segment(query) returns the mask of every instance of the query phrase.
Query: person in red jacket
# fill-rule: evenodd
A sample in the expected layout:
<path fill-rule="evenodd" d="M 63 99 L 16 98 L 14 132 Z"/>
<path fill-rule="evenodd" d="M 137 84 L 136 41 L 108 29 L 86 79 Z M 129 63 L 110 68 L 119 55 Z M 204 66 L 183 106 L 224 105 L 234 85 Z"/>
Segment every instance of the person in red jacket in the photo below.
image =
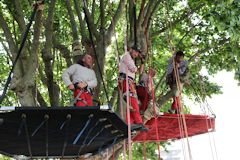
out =
<path fill-rule="evenodd" d="M 68 88 L 69 89 L 74 91 L 74 105 L 79 107 L 80 106 L 93 106 L 92 90 L 97 86 L 97 82 L 96 75 L 93 69 L 92 70 L 93 62 L 93 58 L 90 54 L 85 54 L 82 59 L 79 60 L 77 64 L 74 64 L 64 71 L 62 75 L 62 78 L 64 82 Z"/>
<path fill-rule="evenodd" d="M 135 64 L 134 60 L 138 57 L 140 57 L 140 55 L 141 51 L 135 46 L 134 46 L 130 48 L 129 52 L 125 53 L 121 60 L 120 59 L 120 63 L 119 67 L 120 71 L 119 77 L 118 86 L 120 89 L 122 91 L 124 100 L 126 101 L 126 98 L 127 94 L 129 95 L 130 111 L 130 117 L 126 116 L 126 120 L 128 123 L 128 118 L 130 118 L 130 122 L 132 129 L 136 128 L 140 128 L 141 130 L 146 131 L 148 130 L 143 124 L 142 118 L 141 118 L 139 110 L 138 100 L 136 92 L 135 79 L 135 74 L 138 72 L 142 73 L 144 67 L 143 60 L 142 61 L 141 59 L 142 63 L 139 69 L 137 67 Z M 127 91 L 127 80 L 128 82 L 129 92 L 128 94 Z"/>
<path fill-rule="evenodd" d="M 150 84 L 150 77 L 153 78 L 155 76 L 156 72 L 153 68 L 149 68 L 149 69 L 148 73 L 143 73 L 141 76 L 141 78 L 138 86 L 137 87 L 137 92 L 138 98 L 140 102 L 140 113 L 143 114 L 144 114 L 144 113 L 148 107 L 150 100 L 151 102 L 152 94 L 152 86 Z"/>

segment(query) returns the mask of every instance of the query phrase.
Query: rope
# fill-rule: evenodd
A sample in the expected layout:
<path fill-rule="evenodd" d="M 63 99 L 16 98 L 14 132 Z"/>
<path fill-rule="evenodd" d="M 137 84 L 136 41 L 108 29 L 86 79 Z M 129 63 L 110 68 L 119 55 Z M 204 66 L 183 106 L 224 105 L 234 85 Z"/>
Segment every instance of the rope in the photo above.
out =
<path fill-rule="evenodd" d="M 120 62 L 118 61 L 120 61 L 119 50 L 118 44 L 117 37 L 115 30 L 115 28 L 113 28 L 113 30 L 115 38 L 116 50 L 116 56 L 117 54 L 116 59 L 118 66 L 118 74 L 120 73 L 120 69 L 119 66 Z M 123 94 L 120 88 L 118 86 L 119 96 L 120 101 L 119 99 L 120 107 L 120 112 L 122 119 L 124 119 L 123 104 L 122 102 L 123 98 Z M 126 142 L 124 139 L 123 150 L 123 154 L 124 160 L 126 160 Z M 123 86 L 123 83 L 120 85 Z M 112 22 L 113 23 L 114 23 L 113 19 Z M 113 26 L 115 26 L 114 24 Z"/>
<path fill-rule="evenodd" d="M 194 159 L 192 157 L 191 149 L 188 137 L 188 133 L 187 128 L 185 116 L 183 112 L 183 107 L 181 101 L 181 94 L 179 94 L 179 109 L 180 109 L 179 111 L 180 115 L 182 118 L 183 123 L 184 131 L 186 137 L 188 149 L 189 156 L 190 160 Z M 179 93 L 181 92 L 180 85 L 181 85 L 178 69 L 176 67 L 175 62 L 173 57 L 174 68 L 174 72 L 176 79 L 178 91 Z"/>
<path fill-rule="evenodd" d="M 130 114 L 129 99 L 129 89 L 128 78 L 127 80 L 128 76 L 128 68 L 126 71 L 126 88 L 127 96 L 126 94 L 127 98 L 127 114 L 126 112 L 128 119 L 127 123 L 128 125 L 128 152 L 129 150 L 128 155 L 129 153 L 128 158 L 130 160 L 132 160 L 132 153 L 131 138 L 131 133 L 130 118 Z M 126 54 L 128 52 L 127 49 L 128 28 L 127 21 L 127 8 L 126 11 L 126 32 L 125 36 L 126 34 L 124 41 L 124 50 Z M 126 159 L 126 155 L 124 155 L 125 160 Z"/>
<path fill-rule="evenodd" d="M 99 71 L 100 77 L 102 81 L 103 86 L 106 98 L 107 98 L 108 105 L 110 106 L 108 93 L 106 87 L 105 83 L 104 82 L 103 75 L 101 71 L 100 65 L 98 59 L 98 57 L 94 43 L 93 38 L 92 31 L 91 33 L 89 21 L 87 16 L 87 12 L 86 10 L 87 6 L 86 2 L 87 4 L 86 0 L 84 0 L 83 3 L 83 10 L 85 15 L 85 19 L 87 24 L 88 32 L 89 30 L 90 39 L 93 49 L 96 61 L 97 61 L 97 66 Z"/>
<path fill-rule="evenodd" d="M 178 122 L 180 134 L 182 146 L 183 150 L 184 158 L 187 159 L 186 151 L 186 147 L 183 139 L 184 137 L 184 132 L 183 119 L 182 119 L 183 117 L 181 115 L 181 110 L 183 109 L 177 108 L 177 112 L 180 113 L 176 116 L 178 117 Z M 174 68 L 174 70 L 175 76 L 177 74 L 176 71 L 174 59 L 173 57 L 173 62 L 175 70 Z M 174 101 L 177 101 L 177 104 L 178 102 L 179 104 L 178 99 L 175 98 Z M 178 92 L 180 92 L 179 88 L 178 87 Z M 181 98 L 180 96 L 179 98 Z"/>
<path fill-rule="evenodd" d="M 184 113 L 182 114 L 183 109 L 181 101 L 180 79 L 179 75 L 178 70 L 176 67 L 174 57 L 173 58 L 174 73 L 176 78 L 176 83 L 179 94 L 179 98 L 178 105 L 179 108 L 177 109 L 179 113 L 179 121 L 180 135 L 184 137 L 183 132 L 182 134 L 183 129 L 186 137 L 188 149 L 189 156 L 190 160 L 192 160 L 192 156 L 191 149 L 188 137 L 188 133 L 187 129 L 185 116 Z M 173 53 L 175 53 L 175 49 L 172 43 L 171 39 L 171 35 L 169 36 L 168 37 L 168 42 Z M 184 152 L 185 159 L 186 159 L 185 146 L 185 145 L 182 140 L 181 138 L 182 144 L 182 145 Z M 167 9 L 167 13 L 169 11 L 168 0 L 166 4 Z M 172 31 L 172 26 L 171 21 L 169 21 L 170 28 Z M 167 15 L 169 18 L 169 13 Z"/>
<path fill-rule="evenodd" d="M 153 83 L 152 77 L 149 73 L 150 88 L 151 87 L 152 98 L 154 110 L 155 125 L 155 128 L 157 136 L 157 141 L 158 143 L 160 139 L 159 137 L 158 128 L 157 116 L 156 111 L 155 96 L 154 88 Z M 161 160 L 160 155 L 160 145 L 161 144 L 157 143 L 158 145 L 158 156 L 159 160 Z"/>
<path fill-rule="evenodd" d="M 208 133 L 209 142 L 210 144 L 211 152 L 213 159 L 213 160 L 215 159 L 214 157 L 214 153 L 212 153 L 215 151 L 216 159 L 218 160 L 218 155 L 215 142 L 214 134 L 212 134 L 210 135 L 209 130 L 209 126 L 207 118 L 206 121 L 206 125 L 208 130 L 207 134 Z M 207 110 L 213 114 L 211 115 L 215 115 L 212 110 L 211 110 L 206 98 L 202 98 L 202 100 L 206 105 L 207 107 L 205 108 L 204 106 L 203 109 L 204 113 L 207 114 L 206 108 L 209 109 Z M 206 94 L 206 91 L 204 83 L 203 83 L 201 78 L 200 77 L 199 75 L 200 87 L 200 91 L 202 94 Z M 210 128 L 213 128 L 212 123 L 210 123 Z M 213 142 L 211 142 L 211 135 L 212 135 L 212 138 Z M 213 145 L 214 147 L 214 151 L 213 150 Z"/>
<path fill-rule="evenodd" d="M 20 47 L 17 53 L 17 55 L 13 63 L 12 67 L 10 71 L 6 82 L 4 86 L 3 92 L 0 98 L 0 104 L 2 103 L 6 95 L 8 88 L 13 76 L 13 72 L 20 56 L 23 49 L 29 33 L 32 23 L 33 22 L 37 11 L 39 6 L 40 5 L 44 4 L 44 2 L 45 0 L 40 1 L 42 2 L 37 2 L 35 3 L 33 11 L 30 17 L 29 23 L 27 25 L 26 29 L 24 33 L 23 38 L 21 42 Z"/>

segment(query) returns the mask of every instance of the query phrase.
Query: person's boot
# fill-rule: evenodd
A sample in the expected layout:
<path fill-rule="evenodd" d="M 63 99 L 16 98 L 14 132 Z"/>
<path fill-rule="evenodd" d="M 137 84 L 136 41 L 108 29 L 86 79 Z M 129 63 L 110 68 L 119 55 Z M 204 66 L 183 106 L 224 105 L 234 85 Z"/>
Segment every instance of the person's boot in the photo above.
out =
<path fill-rule="evenodd" d="M 173 114 L 175 113 L 175 110 L 169 109 L 168 108 L 168 113 Z"/>
<path fill-rule="evenodd" d="M 138 130 L 139 130 L 143 127 L 139 124 L 131 124 L 131 130 L 132 132 Z"/>
<path fill-rule="evenodd" d="M 146 132 L 150 131 L 149 130 L 147 127 L 142 124 L 141 131 Z"/>
<path fill-rule="evenodd" d="M 146 128 L 143 124 L 138 124 L 136 125 L 140 126 L 139 130 L 145 132 L 146 132 L 150 129 Z"/>

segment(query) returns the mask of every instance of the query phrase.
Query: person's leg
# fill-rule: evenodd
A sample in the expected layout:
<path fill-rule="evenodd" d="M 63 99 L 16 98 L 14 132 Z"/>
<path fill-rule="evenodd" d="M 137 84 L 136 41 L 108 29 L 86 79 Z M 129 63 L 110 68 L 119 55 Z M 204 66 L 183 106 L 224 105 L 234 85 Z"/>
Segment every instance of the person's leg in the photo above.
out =
<path fill-rule="evenodd" d="M 173 97 L 173 102 L 171 106 L 172 111 L 173 110 L 177 110 L 178 106 L 178 105 L 177 101 L 178 97 Z"/>
<path fill-rule="evenodd" d="M 79 107 L 83 107 L 86 106 L 86 102 L 85 104 L 83 100 L 85 99 L 85 96 L 83 91 L 81 94 L 80 92 L 82 91 L 80 89 L 76 89 L 78 90 L 75 90 L 74 94 L 74 98 L 78 98 L 77 99 L 75 106 Z M 79 96 L 79 92 L 80 94 Z"/>
<path fill-rule="evenodd" d="M 131 121 L 136 124 L 141 124 L 143 123 L 142 119 L 140 115 L 139 109 L 138 102 L 137 98 L 131 96 L 130 99 L 131 105 L 135 111 L 130 112 L 130 119 L 132 119 Z"/>
<path fill-rule="evenodd" d="M 148 90 L 145 86 L 145 97 L 143 105 L 143 111 L 145 112 L 147 109 L 149 105 L 150 100 L 151 100 L 150 96 L 148 92 Z"/>
<path fill-rule="evenodd" d="M 172 111 L 173 109 L 175 113 L 180 113 L 180 96 L 183 86 L 183 85 L 184 84 L 180 83 L 179 89 L 180 90 L 176 89 L 173 99 L 174 99 L 173 103 L 171 107 Z M 177 88 L 176 84 L 173 88 Z"/>
<path fill-rule="evenodd" d="M 85 100 L 87 104 L 87 106 L 93 106 L 93 102 L 92 95 L 90 93 L 86 92 L 85 93 Z"/>
<path fill-rule="evenodd" d="M 134 124 L 134 119 L 132 113 L 134 112 L 130 110 L 132 109 L 130 109 L 129 113 L 130 111 L 130 123 L 131 125 Z M 128 125 L 128 120 L 127 107 L 126 110 L 126 122 Z M 129 97 L 129 105 L 131 105 L 131 97 Z"/>
<path fill-rule="evenodd" d="M 139 105 L 139 109 L 140 113 L 143 112 L 144 112 L 145 104 L 145 95 L 144 97 L 145 93 L 144 87 L 140 86 L 138 86 L 137 89 L 137 95 L 139 100 L 141 104 Z"/>

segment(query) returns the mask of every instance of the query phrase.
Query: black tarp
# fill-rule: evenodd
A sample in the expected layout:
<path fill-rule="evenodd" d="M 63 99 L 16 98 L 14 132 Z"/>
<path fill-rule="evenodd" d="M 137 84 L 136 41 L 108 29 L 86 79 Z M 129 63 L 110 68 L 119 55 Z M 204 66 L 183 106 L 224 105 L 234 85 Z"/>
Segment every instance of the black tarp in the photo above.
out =
<path fill-rule="evenodd" d="M 100 152 L 118 142 L 126 138 L 127 138 L 127 125 L 113 112 L 106 110 L 100 110 L 99 107 L 55 107 L 47 108 L 25 107 L 17 107 L 11 111 L 5 111 L 0 113 L 0 120 L 2 124 L 0 122 L 0 152 L 6 155 L 14 156 L 15 155 L 23 155 L 29 157 L 77 157 L 88 153 L 95 154 Z"/>

